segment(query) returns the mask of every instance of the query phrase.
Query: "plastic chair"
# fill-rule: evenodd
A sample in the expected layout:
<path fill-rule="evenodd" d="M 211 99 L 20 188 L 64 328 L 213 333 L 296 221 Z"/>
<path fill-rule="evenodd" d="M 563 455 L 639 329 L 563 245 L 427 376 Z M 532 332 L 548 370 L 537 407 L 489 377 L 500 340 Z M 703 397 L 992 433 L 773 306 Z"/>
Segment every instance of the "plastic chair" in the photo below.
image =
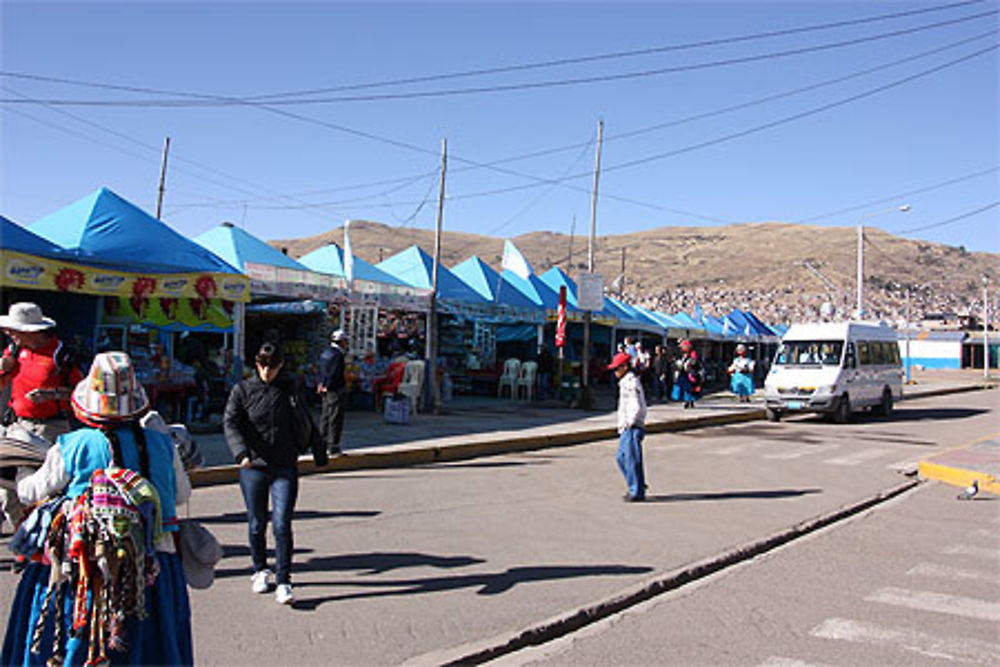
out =
<path fill-rule="evenodd" d="M 400 384 L 403 380 L 405 372 L 406 364 L 402 362 L 393 362 L 389 367 L 385 376 L 380 378 L 376 378 L 373 382 L 373 390 L 376 410 L 381 411 L 383 400 L 385 395 L 391 395 L 397 392 Z"/>
<path fill-rule="evenodd" d="M 419 404 L 423 391 L 424 378 L 425 368 L 424 361 L 418 360 L 406 362 L 404 377 L 398 388 L 398 392 L 404 394 L 410 399 L 411 409 L 411 413 L 417 413 Z"/>
<path fill-rule="evenodd" d="M 505 386 L 509 388 L 511 398 L 515 397 L 516 386 L 520 371 L 521 361 L 515 358 L 510 358 L 505 361 L 502 373 L 498 381 L 498 397 L 502 397 L 503 390 Z"/>
<path fill-rule="evenodd" d="M 519 398 L 523 388 L 526 400 L 530 400 L 534 397 L 537 374 L 537 363 L 533 361 L 526 361 L 521 366 L 520 373 L 516 383 L 516 394 Z"/>

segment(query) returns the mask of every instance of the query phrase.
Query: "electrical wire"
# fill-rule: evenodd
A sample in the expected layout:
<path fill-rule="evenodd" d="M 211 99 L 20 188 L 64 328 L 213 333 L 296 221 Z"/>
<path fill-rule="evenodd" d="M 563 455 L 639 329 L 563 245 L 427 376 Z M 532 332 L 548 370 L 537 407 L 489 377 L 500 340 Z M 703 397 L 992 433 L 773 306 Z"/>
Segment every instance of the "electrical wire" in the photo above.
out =
<path fill-rule="evenodd" d="M 542 81 L 457 89 L 342 97 L 283 99 L 267 101 L 269 107 L 399 100 L 531 90 L 618 81 L 752 63 L 842 48 L 916 33 L 996 15 L 998 11 L 992 10 L 955 19 L 842 41 L 756 55 L 632 72 Z M 194 94 L 188 93 L 181 99 L 153 100 L 120 100 L 44 99 L 44 103 L 58 106 L 141 107 L 211 107 L 256 104 L 254 98 Z M 98 85 L 75 82 L 73 84 L 112 89 L 121 87 L 105 84 Z M 25 101 L 0 98 L 0 104 L 17 104 Z M 13 76 L 19 73 L 0 72 L 0 76 Z M 67 78 L 61 83 L 72 83 Z M 51 83 L 55 78 L 46 77 Z"/>
<path fill-rule="evenodd" d="M 967 219 L 996 207 L 1000 206 L 1000 201 L 995 201 L 991 203 L 979 208 L 942 221 L 908 229 L 896 232 L 897 235 L 905 235 L 940 227 L 948 225 Z"/>

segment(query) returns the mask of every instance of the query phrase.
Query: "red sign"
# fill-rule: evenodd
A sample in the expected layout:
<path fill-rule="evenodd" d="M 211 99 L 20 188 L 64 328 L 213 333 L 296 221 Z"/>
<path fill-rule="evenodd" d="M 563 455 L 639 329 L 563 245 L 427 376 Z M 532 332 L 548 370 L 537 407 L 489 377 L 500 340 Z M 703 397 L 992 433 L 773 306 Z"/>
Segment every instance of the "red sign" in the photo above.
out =
<path fill-rule="evenodd" d="M 556 347 L 561 348 L 565 346 L 566 340 L 566 285 L 560 286 L 556 329 L 555 336 L 555 343 Z"/>

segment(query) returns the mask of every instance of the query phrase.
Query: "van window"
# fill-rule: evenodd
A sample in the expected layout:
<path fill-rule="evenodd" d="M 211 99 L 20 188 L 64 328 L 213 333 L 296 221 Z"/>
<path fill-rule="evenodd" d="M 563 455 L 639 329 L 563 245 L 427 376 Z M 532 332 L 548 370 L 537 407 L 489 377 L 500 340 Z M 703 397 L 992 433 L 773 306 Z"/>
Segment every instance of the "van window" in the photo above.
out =
<path fill-rule="evenodd" d="M 868 365 L 872 363 L 870 349 L 870 344 L 866 341 L 858 341 L 857 345 L 858 355 L 858 361 L 859 365 Z"/>
<path fill-rule="evenodd" d="M 870 343 L 871 363 L 877 365 L 883 365 L 887 363 L 887 351 L 884 343 L 880 341 Z"/>
<path fill-rule="evenodd" d="M 843 347 L 843 341 L 785 341 L 779 347 L 775 359 L 775 365 L 813 365 L 836 366 L 840 364 Z"/>

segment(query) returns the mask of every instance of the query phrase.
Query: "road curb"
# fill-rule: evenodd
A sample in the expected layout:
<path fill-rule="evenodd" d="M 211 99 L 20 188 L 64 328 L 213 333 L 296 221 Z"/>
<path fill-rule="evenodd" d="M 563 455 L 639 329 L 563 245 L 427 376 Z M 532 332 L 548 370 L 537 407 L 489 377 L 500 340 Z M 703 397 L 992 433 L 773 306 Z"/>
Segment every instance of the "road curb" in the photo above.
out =
<path fill-rule="evenodd" d="M 958 487 L 969 487 L 975 479 L 978 484 L 979 491 L 1000 495 L 1000 481 L 993 476 L 984 472 L 970 470 L 927 461 L 920 461 L 917 473 L 924 479 L 934 480 Z"/>
<path fill-rule="evenodd" d="M 699 580 L 732 566 L 768 552 L 823 528 L 853 516 L 913 489 L 923 482 L 919 480 L 909 480 L 894 487 L 821 516 L 801 522 L 767 537 L 751 541 L 723 552 L 674 569 L 638 586 L 574 611 L 554 617 L 506 635 L 458 647 L 417 656 L 403 663 L 407 667 L 421 667 L 425 665 L 463 665 L 480 664 L 528 647 L 540 645 L 561 637 L 641 603 Z"/>
<path fill-rule="evenodd" d="M 310 458 L 299 459 L 299 475 L 309 475 L 397 467 L 406 467 L 464 460 L 507 453 L 570 446 L 618 437 L 616 428 L 609 426 L 554 434 L 530 435 L 487 441 L 441 446 L 407 447 L 343 454 L 331 459 L 330 464 L 322 468 L 315 465 Z M 740 412 L 650 421 L 645 428 L 648 433 L 674 432 L 765 419 L 765 410 L 756 408 Z M 232 464 L 192 470 L 188 473 L 193 487 L 197 488 L 238 482 L 239 467 Z M 963 392 L 994 389 L 998 386 L 992 382 L 972 385 L 937 388 L 902 396 L 904 401 Z"/>

